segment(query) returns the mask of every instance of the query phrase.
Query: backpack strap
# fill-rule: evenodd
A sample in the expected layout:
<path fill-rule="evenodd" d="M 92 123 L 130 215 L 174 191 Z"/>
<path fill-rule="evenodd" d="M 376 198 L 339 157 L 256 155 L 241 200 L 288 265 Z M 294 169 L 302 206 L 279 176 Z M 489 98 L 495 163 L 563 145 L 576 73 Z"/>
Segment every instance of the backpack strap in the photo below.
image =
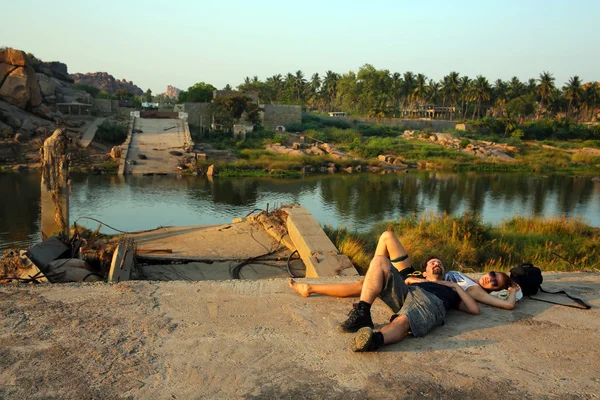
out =
<path fill-rule="evenodd" d="M 544 290 L 540 285 L 540 291 L 550 294 L 563 294 L 565 295 L 580 305 L 580 307 L 573 305 L 569 305 L 541 299 L 528 296 L 530 298 L 537 301 L 545 302 L 553 304 L 561 305 L 567 307 L 575 308 L 580 309 L 591 309 L 592 307 L 580 299 L 572 296 L 567 293 L 563 290 L 555 292 Z"/>

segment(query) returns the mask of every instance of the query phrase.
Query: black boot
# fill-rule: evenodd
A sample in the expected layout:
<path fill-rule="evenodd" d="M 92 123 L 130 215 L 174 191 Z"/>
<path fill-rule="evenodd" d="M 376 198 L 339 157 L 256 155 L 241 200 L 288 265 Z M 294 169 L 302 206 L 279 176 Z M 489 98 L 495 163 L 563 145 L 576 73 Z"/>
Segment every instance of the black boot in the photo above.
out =
<path fill-rule="evenodd" d="M 352 339 L 351 346 L 352 351 L 357 352 L 364 352 L 375 351 L 380 348 L 383 344 L 384 340 L 383 335 L 379 332 L 374 332 L 370 327 L 365 327 L 358 330 L 357 335 Z"/>
<path fill-rule="evenodd" d="M 339 325 L 338 329 L 343 332 L 350 333 L 358 331 L 360 328 L 367 327 L 374 328 L 369 308 L 364 307 L 363 308 L 361 304 L 355 303 L 352 310 L 350 311 L 348 319 L 344 322 Z"/>

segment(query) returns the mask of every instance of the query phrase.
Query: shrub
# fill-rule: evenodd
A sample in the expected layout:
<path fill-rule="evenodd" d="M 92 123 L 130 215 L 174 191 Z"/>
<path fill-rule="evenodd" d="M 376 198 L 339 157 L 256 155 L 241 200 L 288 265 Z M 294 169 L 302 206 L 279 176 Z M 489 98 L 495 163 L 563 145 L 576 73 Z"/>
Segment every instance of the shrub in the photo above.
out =
<path fill-rule="evenodd" d="M 519 129 L 518 129 L 514 131 L 513 131 L 511 135 L 512 138 L 522 139 L 523 138 L 525 134 L 523 130 Z"/>
<path fill-rule="evenodd" d="M 95 137 L 99 140 L 111 144 L 120 144 L 124 142 L 127 137 L 127 126 L 105 120 L 98 128 Z"/>
<path fill-rule="evenodd" d="M 459 144 L 461 148 L 465 148 L 472 142 L 467 138 L 463 138 L 460 142 Z"/>

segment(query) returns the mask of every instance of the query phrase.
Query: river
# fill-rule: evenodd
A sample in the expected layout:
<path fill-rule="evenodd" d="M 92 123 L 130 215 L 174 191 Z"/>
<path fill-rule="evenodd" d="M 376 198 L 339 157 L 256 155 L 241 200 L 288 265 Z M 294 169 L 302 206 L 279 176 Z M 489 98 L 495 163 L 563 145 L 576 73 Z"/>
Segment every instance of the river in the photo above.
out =
<path fill-rule="evenodd" d="M 468 211 L 479 213 L 485 222 L 496 223 L 516 215 L 561 216 L 581 216 L 586 223 L 600 227 L 600 184 L 593 182 L 589 176 L 577 177 L 560 175 L 540 176 L 510 173 L 504 174 L 421 172 L 416 171 L 405 174 L 380 175 L 366 174 L 318 176 L 289 180 L 258 178 L 215 178 L 212 182 L 205 178 L 187 177 L 125 177 L 94 175 L 72 177 L 70 203 L 71 223 L 82 217 L 91 217 L 104 222 L 102 232 L 115 233 L 108 226 L 127 231 L 147 229 L 159 226 L 217 224 L 230 222 L 234 218 L 246 215 L 256 209 L 272 208 L 297 201 L 310 210 L 320 223 L 364 232 L 377 223 L 431 211 L 439 213 L 458 214 Z M 0 174 L 0 249 L 12 246 L 27 246 L 39 240 L 39 175 L 34 173 L 21 174 Z M 92 229 L 97 228 L 99 224 L 90 220 L 80 219 L 78 223 Z"/>

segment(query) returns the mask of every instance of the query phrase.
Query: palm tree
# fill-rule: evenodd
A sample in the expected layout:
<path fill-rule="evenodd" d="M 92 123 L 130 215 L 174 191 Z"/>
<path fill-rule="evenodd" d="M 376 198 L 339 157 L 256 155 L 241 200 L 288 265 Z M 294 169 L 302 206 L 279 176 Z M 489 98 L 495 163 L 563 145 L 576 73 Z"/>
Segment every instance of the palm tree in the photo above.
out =
<path fill-rule="evenodd" d="M 309 89 L 310 95 L 311 107 L 319 103 L 320 92 L 321 84 L 321 80 L 318 73 L 314 73 L 311 78 L 311 80 L 308 86 L 308 91 Z"/>
<path fill-rule="evenodd" d="M 544 107 L 544 100 L 550 97 L 555 87 L 554 83 L 555 79 L 551 73 L 545 71 L 540 74 L 539 79 L 538 78 L 539 83 L 537 91 L 541 98 L 540 102 L 538 115 L 538 119 L 541 114 Z"/>
<path fill-rule="evenodd" d="M 536 93 L 537 89 L 537 86 L 536 79 L 532 78 L 530 78 L 525 86 L 525 93 L 527 94 L 532 93 Z"/>
<path fill-rule="evenodd" d="M 404 113 L 408 105 L 412 103 L 412 94 L 414 89 L 415 83 L 415 78 L 416 78 L 415 74 L 410 71 L 408 71 L 403 74 L 403 84 L 402 89 L 403 103 Z"/>
<path fill-rule="evenodd" d="M 522 82 L 518 79 L 519 78 L 515 76 L 513 77 L 512 77 L 509 83 L 509 92 L 508 90 L 509 98 L 510 100 L 514 99 L 522 95 L 525 89 L 525 87 Z"/>
<path fill-rule="evenodd" d="M 466 115 L 469 101 L 470 97 L 471 81 L 467 76 L 462 76 L 459 80 L 460 95 L 462 102 L 461 106 L 463 110 L 463 120 L 466 119 Z"/>
<path fill-rule="evenodd" d="M 488 81 L 484 76 L 478 75 L 473 83 L 472 88 L 472 99 L 477 103 L 477 107 L 474 109 L 472 118 L 475 118 L 476 111 L 479 118 L 482 106 L 491 99 L 491 94 L 492 90 Z"/>
<path fill-rule="evenodd" d="M 322 86 L 323 90 L 327 96 L 329 111 L 333 111 L 332 106 L 337 94 L 337 83 L 340 78 L 338 74 L 330 70 L 328 70 L 323 81 Z"/>
<path fill-rule="evenodd" d="M 583 94 L 583 90 L 581 86 L 581 81 L 579 76 L 575 75 L 569 79 L 568 83 L 563 87 L 564 97 L 569 101 L 567 109 L 567 118 L 570 114 L 571 106 L 578 107 Z"/>
<path fill-rule="evenodd" d="M 508 84 L 500 79 L 497 79 L 494 84 L 493 92 L 495 103 L 499 108 L 501 118 L 504 116 L 504 106 L 508 99 Z"/>
<path fill-rule="evenodd" d="M 304 75 L 302 71 L 298 70 L 295 75 L 294 84 L 297 94 L 297 100 L 300 101 L 300 104 L 303 105 L 304 89 L 305 91 L 306 80 L 304 79 Z"/>
<path fill-rule="evenodd" d="M 582 97 L 582 102 L 585 106 L 585 107 L 589 112 L 589 121 L 593 123 L 594 112 L 595 108 L 600 104 L 600 85 L 595 81 L 585 84 Z"/>
<path fill-rule="evenodd" d="M 442 97 L 442 93 L 441 91 L 442 87 L 441 83 L 430 80 L 428 87 L 428 92 L 427 101 L 433 105 L 433 110 L 432 118 L 435 119 L 436 113 L 435 114 L 436 105 L 440 104 L 440 101 Z"/>
<path fill-rule="evenodd" d="M 420 104 L 424 103 L 427 97 L 427 77 L 423 74 L 420 73 L 416 76 L 414 88 L 412 94 L 412 100 Z"/>
<path fill-rule="evenodd" d="M 453 116 L 454 108 L 461 93 L 461 84 L 458 72 L 453 71 L 443 78 L 442 88 L 442 92 L 444 97 L 444 106 L 447 98 L 450 102 L 450 120 L 453 121 Z"/>
<path fill-rule="evenodd" d="M 393 115 L 397 117 L 397 113 L 399 106 L 400 101 L 402 94 L 401 90 L 402 90 L 403 81 L 400 73 L 396 72 L 391 75 L 391 96 L 393 104 L 392 106 L 393 110 Z"/>

